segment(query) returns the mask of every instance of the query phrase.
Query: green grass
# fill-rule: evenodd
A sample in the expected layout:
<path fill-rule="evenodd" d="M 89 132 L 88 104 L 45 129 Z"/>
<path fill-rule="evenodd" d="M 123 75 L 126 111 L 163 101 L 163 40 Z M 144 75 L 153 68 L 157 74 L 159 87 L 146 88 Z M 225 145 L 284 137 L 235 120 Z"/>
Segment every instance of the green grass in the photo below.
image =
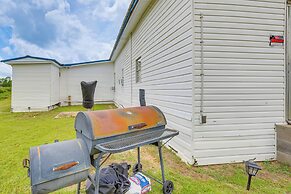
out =
<path fill-rule="evenodd" d="M 9 103 L 11 98 L 7 97 L 2 97 L 0 101 L 0 133 L 1 137 L 0 144 L 0 193 L 30 193 L 30 184 L 26 169 L 22 169 L 22 158 L 28 158 L 28 152 L 30 147 L 47 143 L 52 143 L 55 139 L 62 140 L 66 140 L 75 138 L 74 125 L 74 118 L 69 118 L 55 119 L 54 117 L 59 113 L 65 111 L 72 111 L 83 110 L 81 106 L 61 107 L 49 112 L 37 113 L 10 113 Z M 254 178 L 252 183 L 251 192 L 246 192 L 245 189 L 247 178 L 244 172 L 244 168 L 242 164 L 217 165 L 213 166 L 198 167 L 188 166 L 180 160 L 177 156 L 167 149 L 164 149 L 164 155 L 167 179 L 173 180 L 175 187 L 175 193 L 247 193 L 291 193 L 291 168 L 285 165 L 274 162 L 266 162 L 260 163 L 264 169 L 259 172 L 258 176 Z M 150 146 L 142 148 L 142 160 L 143 166 L 150 174 L 158 177 L 160 176 L 158 155 L 156 147 Z M 126 161 L 133 165 L 136 161 L 136 151 L 134 150 L 119 154 L 114 155 L 105 163 L 119 162 Z M 72 186 L 61 190 L 55 193 L 74 193 L 76 187 Z M 150 193 L 161 193 L 161 186 L 153 181 L 153 191 Z M 112 108 L 112 105 L 97 105 L 94 110 Z M 0 92 L 0 99 L 2 94 Z"/>
<path fill-rule="evenodd" d="M 8 112 L 10 111 L 11 97 L 11 88 L 9 87 L 0 87 L 0 113 L 3 112 Z"/>

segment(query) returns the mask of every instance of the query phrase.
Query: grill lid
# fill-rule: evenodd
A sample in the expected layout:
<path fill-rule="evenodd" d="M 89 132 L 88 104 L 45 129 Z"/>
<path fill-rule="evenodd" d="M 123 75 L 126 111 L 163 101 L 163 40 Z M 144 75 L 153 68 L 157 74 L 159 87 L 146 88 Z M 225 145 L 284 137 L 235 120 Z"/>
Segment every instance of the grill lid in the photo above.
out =
<path fill-rule="evenodd" d="M 131 108 L 117 109 L 97 111 L 79 112 L 76 117 L 75 124 L 75 129 L 80 133 L 92 140 L 121 134 L 133 132 L 139 130 L 143 130 L 158 127 L 163 127 L 166 125 L 166 121 L 165 117 L 161 111 L 157 107 L 151 106 L 144 106 L 142 107 L 135 107 Z"/>

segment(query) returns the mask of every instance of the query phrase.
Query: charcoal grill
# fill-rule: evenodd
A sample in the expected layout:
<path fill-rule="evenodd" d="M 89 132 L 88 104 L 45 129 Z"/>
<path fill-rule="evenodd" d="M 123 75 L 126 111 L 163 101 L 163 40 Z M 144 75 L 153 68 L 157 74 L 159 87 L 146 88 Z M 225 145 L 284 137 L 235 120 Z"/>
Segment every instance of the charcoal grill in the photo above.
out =
<path fill-rule="evenodd" d="M 178 134 L 178 131 L 165 128 L 167 123 L 164 115 L 157 107 L 151 106 L 144 106 L 139 107 L 91 112 L 79 112 L 75 121 L 75 126 L 77 137 L 84 140 L 88 146 L 88 150 L 91 156 L 91 162 L 96 170 L 95 177 L 89 177 L 90 180 L 95 188 L 95 194 L 97 194 L 99 190 L 99 172 L 101 164 L 101 161 L 104 155 L 118 153 L 137 148 L 138 154 L 137 159 L 137 163 L 134 167 L 134 172 L 142 171 L 140 152 L 140 147 L 146 145 L 153 144 L 157 146 L 159 154 L 162 174 L 162 182 L 153 177 L 150 177 L 162 184 L 164 188 L 164 191 L 172 191 L 173 183 L 165 180 L 162 152 L 163 140 L 172 138 Z M 167 194 L 172 192 L 163 192 Z"/>
<path fill-rule="evenodd" d="M 84 180 L 84 177 L 88 178 L 93 184 L 95 194 L 99 192 L 99 171 L 101 166 L 108 157 L 112 154 L 123 152 L 132 149 L 137 149 L 137 164 L 133 166 L 134 172 L 143 172 L 141 162 L 141 151 L 140 147 L 151 144 L 157 145 L 160 161 L 162 180 L 151 177 L 153 179 L 162 184 L 164 193 L 171 193 L 173 189 L 173 183 L 165 179 L 162 151 L 163 144 L 162 141 L 167 139 L 170 140 L 180 132 L 165 127 L 167 123 L 164 115 L 157 107 L 151 106 L 143 106 L 130 108 L 95 111 L 79 112 L 76 117 L 75 122 L 75 127 L 77 139 L 68 141 L 62 142 L 31 148 L 30 155 L 30 165 L 26 162 L 25 166 L 29 168 L 31 179 L 32 193 L 47 193 L 74 184 L 78 183 L 77 193 L 80 193 L 80 182 Z M 95 177 L 89 175 L 88 165 L 92 164 L 96 170 Z M 47 156 L 46 153 L 52 153 Z M 37 180 L 36 177 L 42 177 Z M 49 163 L 45 162 L 47 159 Z"/>

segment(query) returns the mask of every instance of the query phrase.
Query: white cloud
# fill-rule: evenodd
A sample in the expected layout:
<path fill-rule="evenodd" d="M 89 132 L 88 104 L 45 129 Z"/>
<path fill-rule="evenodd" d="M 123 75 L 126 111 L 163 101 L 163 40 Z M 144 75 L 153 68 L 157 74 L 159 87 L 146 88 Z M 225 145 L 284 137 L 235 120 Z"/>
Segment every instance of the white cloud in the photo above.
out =
<path fill-rule="evenodd" d="M 0 0 L 0 4 L 5 1 L 9 4 L 8 8 L 0 7 L 0 25 L 6 25 L 10 26 L 13 32 L 9 41 L 9 45 L 0 46 L 0 51 L 2 51 L 2 55 L 16 57 L 26 55 L 54 58 L 63 63 L 68 63 L 102 59 L 108 59 L 115 41 L 116 36 L 122 20 L 131 0 L 78 0 L 74 1 L 60 0 L 42 0 L 20 1 L 17 7 L 14 2 L 9 0 Z M 22 22 L 27 20 L 29 27 Z M 12 9 L 15 15 L 10 15 Z M 100 20 L 109 22 L 100 22 Z M 32 14 L 35 10 L 36 14 Z"/>
<path fill-rule="evenodd" d="M 121 16 L 119 10 L 122 10 L 127 8 L 131 0 L 115 0 L 112 4 L 112 0 L 100 0 L 96 5 L 95 9 L 93 11 L 93 16 L 96 16 L 103 20 L 110 21 L 114 21 Z"/>
<path fill-rule="evenodd" d="M 12 73 L 12 69 L 11 66 L 8 65 L 0 62 L 0 77 L 7 77 L 7 76 L 11 77 Z"/>
<path fill-rule="evenodd" d="M 0 26 L 3 25 L 7 25 L 13 23 L 13 19 L 7 16 L 6 13 L 10 11 L 9 10 L 13 9 L 17 6 L 16 5 L 13 1 L 9 0 L 0 0 L 0 4 L 6 6 L 0 6 Z"/>
<path fill-rule="evenodd" d="M 9 55 L 13 55 L 13 52 L 11 48 L 7 46 L 5 47 L 4 47 L 1 49 L 4 54 Z"/>
<path fill-rule="evenodd" d="M 31 0 L 31 3 L 36 6 L 40 8 L 42 8 L 46 10 L 49 9 L 51 9 L 58 5 L 58 3 L 62 3 L 62 0 Z"/>
<path fill-rule="evenodd" d="M 96 40 L 86 36 L 85 36 L 78 40 L 72 41 L 68 44 L 65 42 L 60 40 L 52 45 L 48 48 L 42 48 L 21 39 L 14 37 L 11 39 L 11 43 L 15 46 L 15 52 L 20 53 L 20 55 L 28 55 L 45 57 L 52 58 L 56 59 L 63 63 L 80 62 L 86 60 L 107 59 L 109 54 L 111 51 L 113 43 L 105 43 L 96 41 Z"/>
<path fill-rule="evenodd" d="M 7 77 L 7 76 L 11 77 L 12 73 L 12 69 L 11 66 L 8 65 L 4 63 L 0 62 L 0 77 Z M 3 59 L 0 55 L 0 61 L 3 60 Z"/>

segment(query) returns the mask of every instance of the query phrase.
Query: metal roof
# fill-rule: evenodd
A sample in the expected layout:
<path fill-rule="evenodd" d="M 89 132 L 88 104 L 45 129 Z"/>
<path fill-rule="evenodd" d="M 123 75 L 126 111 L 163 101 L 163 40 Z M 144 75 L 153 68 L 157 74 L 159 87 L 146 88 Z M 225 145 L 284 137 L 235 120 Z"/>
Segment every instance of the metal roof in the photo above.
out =
<path fill-rule="evenodd" d="M 27 58 L 43 60 L 48 61 L 54 62 L 55 63 L 62 67 L 68 67 L 82 65 L 93 63 L 99 63 L 106 62 L 110 62 L 110 60 L 99 60 L 83 62 L 78 63 L 62 64 L 57 61 L 57 60 L 49 58 L 38 57 L 27 55 L 26 56 L 14 58 L 3 60 L 0 61 L 0 62 L 4 62 L 3 63 L 12 61 L 19 60 Z"/>
<path fill-rule="evenodd" d="M 1 62 L 5 63 L 8 62 L 16 60 L 19 60 L 27 58 L 37 59 L 42 60 L 51 61 L 59 65 L 60 66 L 62 66 L 62 64 L 60 64 L 57 60 L 49 58 L 38 57 L 27 55 L 26 56 L 14 58 L 3 60 L 0 61 Z"/>
<path fill-rule="evenodd" d="M 61 66 L 68 67 L 75 66 L 88 64 L 95 63 L 110 62 L 110 60 L 108 59 L 104 60 L 99 60 L 91 61 L 76 63 L 64 64 Z"/>

